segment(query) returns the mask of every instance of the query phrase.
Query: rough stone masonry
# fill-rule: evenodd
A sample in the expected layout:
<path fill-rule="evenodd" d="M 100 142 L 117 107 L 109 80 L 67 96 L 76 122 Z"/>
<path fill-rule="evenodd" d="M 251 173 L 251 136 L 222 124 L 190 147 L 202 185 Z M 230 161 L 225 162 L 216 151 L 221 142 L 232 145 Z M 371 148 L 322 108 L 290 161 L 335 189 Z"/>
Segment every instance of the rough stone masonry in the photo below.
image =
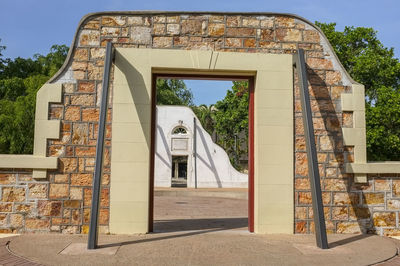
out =
<path fill-rule="evenodd" d="M 253 53 L 294 54 L 298 48 L 304 49 L 307 59 L 311 99 L 326 222 L 328 233 L 346 233 L 371 232 L 383 235 L 400 235 L 399 219 L 400 201 L 400 177 L 396 175 L 369 175 L 367 184 L 354 184 L 352 175 L 345 173 L 343 164 L 354 160 L 353 146 L 344 146 L 341 128 L 352 127 L 353 112 L 342 112 L 340 104 L 341 92 L 351 92 L 350 83 L 324 37 L 314 25 L 297 16 L 281 14 L 237 14 L 148 12 L 91 13 L 82 20 L 71 48 L 72 53 L 66 69 L 51 81 L 63 84 L 62 104 L 49 104 L 49 119 L 61 120 L 61 134 L 59 139 L 49 140 L 47 144 L 47 155 L 59 157 L 59 168 L 55 171 L 48 171 L 47 180 L 33 180 L 31 171 L 16 169 L 1 169 L 0 176 L 1 195 L 0 210 L 0 232 L 16 233 L 33 232 L 88 233 L 93 174 L 99 113 L 99 104 L 106 42 L 112 41 L 115 47 L 152 48 L 223 51 Z M 295 233 L 305 234 L 313 232 L 313 219 L 304 134 L 300 107 L 299 88 L 295 78 L 295 96 L 293 117 L 295 128 L 294 140 L 295 150 L 295 191 L 293 197 L 295 204 L 295 219 L 292 227 Z M 112 106 L 110 104 L 106 136 L 105 167 L 101 193 L 100 228 L 103 233 L 108 232 L 111 140 L 111 118 Z"/>

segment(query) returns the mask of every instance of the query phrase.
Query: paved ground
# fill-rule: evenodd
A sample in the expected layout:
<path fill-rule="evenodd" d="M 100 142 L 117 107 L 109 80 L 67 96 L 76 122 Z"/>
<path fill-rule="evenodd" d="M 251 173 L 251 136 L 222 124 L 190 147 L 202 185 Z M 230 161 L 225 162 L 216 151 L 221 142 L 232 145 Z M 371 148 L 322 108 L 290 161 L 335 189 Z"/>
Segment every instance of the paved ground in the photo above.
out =
<path fill-rule="evenodd" d="M 204 197 L 191 194 L 186 196 L 174 195 L 155 196 L 155 233 L 136 235 L 103 235 L 99 237 L 101 248 L 97 251 L 104 254 L 91 254 L 84 250 L 78 255 L 67 251 L 77 247 L 84 247 L 88 237 L 83 235 L 29 234 L 0 240 L 0 264 L 3 265 L 2 261 L 20 263 L 32 263 L 21 258 L 16 258 L 9 254 L 4 243 L 9 242 L 9 247 L 12 252 L 39 264 L 48 265 L 230 265 L 369 265 L 385 261 L 382 265 L 400 265 L 400 258 L 396 256 L 400 241 L 372 235 L 328 235 L 330 250 L 321 250 L 315 247 L 315 239 L 313 235 L 260 235 L 252 234 L 247 231 L 247 201 L 234 197 L 227 198 L 219 197 Z"/>

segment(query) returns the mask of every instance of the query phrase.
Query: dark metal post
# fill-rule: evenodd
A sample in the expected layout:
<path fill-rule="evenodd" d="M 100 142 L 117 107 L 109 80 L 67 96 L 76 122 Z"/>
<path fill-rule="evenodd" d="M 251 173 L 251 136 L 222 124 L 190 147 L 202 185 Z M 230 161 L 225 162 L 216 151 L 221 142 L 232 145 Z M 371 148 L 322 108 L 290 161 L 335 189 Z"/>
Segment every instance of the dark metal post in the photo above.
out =
<path fill-rule="evenodd" d="M 196 190 L 197 188 L 197 153 L 197 127 L 196 118 L 194 118 L 193 121 L 193 151 L 194 167 L 194 171 L 195 185 Z"/>
<path fill-rule="evenodd" d="M 328 249 L 325 221 L 323 207 L 321 187 L 316 148 L 310 100 L 308 86 L 307 69 L 306 69 L 304 53 L 303 49 L 298 49 L 297 55 L 295 55 L 295 61 L 300 88 L 300 94 L 302 111 L 307 154 L 309 174 L 311 188 L 314 223 L 317 246 L 322 249 Z"/>
<path fill-rule="evenodd" d="M 100 200 L 101 180 L 103 169 L 104 140 L 105 133 L 108 104 L 108 97 L 109 77 L 113 54 L 112 47 L 112 43 L 108 42 L 106 47 L 106 51 L 103 76 L 102 89 L 101 101 L 99 118 L 98 135 L 96 147 L 96 153 L 94 175 L 92 193 L 92 202 L 91 211 L 89 232 L 87 249 L 96 249 L 98 245 L 98 221 Z"/>

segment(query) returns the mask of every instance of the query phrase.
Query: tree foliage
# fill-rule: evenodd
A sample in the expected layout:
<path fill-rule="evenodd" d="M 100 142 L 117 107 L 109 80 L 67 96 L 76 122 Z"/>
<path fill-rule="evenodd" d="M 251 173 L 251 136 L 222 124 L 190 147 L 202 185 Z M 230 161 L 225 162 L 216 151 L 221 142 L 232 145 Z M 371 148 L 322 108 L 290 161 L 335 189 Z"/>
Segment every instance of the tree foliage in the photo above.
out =
<path fill-rule="evenodd" d="M 212 104 L 208 106 L 204 104 L 199 105 L 201 106 L 192 106 L 193 111 L 196 115 L 205 130 L 212 136 L 214 135 L 215 131 L 215 114 L 216 110 L 214 106 L 214 104 Z"/>
<path fill-rule="evenodd" d="M 193 95 L 190 89 L 186 87 L 186 86 L 183 80 L 173 79 L 157 79 L 156 83 L 157 93 L 156 91 L 157 97 L 157 104 L 162 105 L 178 105 L 193 106 Z"/>
<path fill-rule="evenodd" d="M 377 32 L 371 28 L 357 27 L 345 27 L 343 31 L 336 31 L 336 23 L 321 23 L 317 22 L 317 24 L 323 31 L 332 45 L 342 64 L 353 78 L 357 81 L 365 85 L 366 100 L 367 151 L 369 160 L 400 160 L 400 141 L 399 137 L 400 129 L 399 111 L 400 75 L 400 66 L 399 59 L 395 58 L 393 48 L 387 48 L 377 39 Z"/>
<path fill-rule="evenodd" d="M 216 110 L 214 114 L 215 120 L 215 127 L 218 137 L 217 143 L 223 147 L 228 154 L 232 164 L 236 169 L 240 170 L 240 166 L 239 161 L 241 156 L 248 153 L 248 114 L 249 102 L 248 81 L 233 81 L 232 89 L 228 90 L 224 99 L 216 103 L 215 106 Z"/>
<path fill-rule="evenodd" d="M 1 51 L 6 48 L 0 45 L 0 153 L 24 153 L 28 154 L 33 152 L 34 118 L 35 112 L 36 94 L 38 90 L 50 77 L 56 73 L 63 63 L 68 52 L 68 47 L 64 45 L 53 45 L 50 50 L 50 53 L 45 56 L 36 53 L 33 58 L 26 59 L 18 57 L 13 60 L 9 58 L 3 58 Z"/>

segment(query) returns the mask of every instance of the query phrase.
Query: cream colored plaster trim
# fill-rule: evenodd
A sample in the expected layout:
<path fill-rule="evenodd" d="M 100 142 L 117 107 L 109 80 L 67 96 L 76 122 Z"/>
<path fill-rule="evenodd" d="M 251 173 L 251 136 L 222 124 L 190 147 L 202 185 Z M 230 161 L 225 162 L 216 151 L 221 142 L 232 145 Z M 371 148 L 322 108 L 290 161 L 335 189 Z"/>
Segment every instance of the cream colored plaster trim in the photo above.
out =
<path fill-rule="evenodd" d="M 8 155 L 0 154 L 0 168 L 7 168 L 30 169 L 57 169 L 57 157 L 46 157 L 30 155 Z"/>
<path fill-rule="evenodd" d="M 294 175 L 293 146 L 293 80 L 292 55 L 235 53 L 207 51 L 154 49 L 115 48 L 115 63 L 113 99 L 112 140 L 110 206 L 110 233 L 147 233 L 148 220 L 150 157 L 151 91 L 152 73 L 168 73 L 238 75 L 238 73 L 255 77 L 255 104 L 254 108 L 255 160 L 254 164 L 255 172 L 255 204 L 254 222 L 256 233 L 279 233 L 292 234 L 294 219 L 293 186 Z M 117 136 L 124 136 L 117 131 L 128 126 L 139 133 L 134 142 L 129 142 Z M 271 114 L 278 114 L 289 119 L 288 123 L 276 123 Z M 277 172 L 278 168 L 286 171 Z"/>
<path fill-rule="evenodd" d="M 390 161 L 386 162 L 370 162 L 362 164 L 352 163 L 346 164 L 346 172 L 350 173 L 363 174 L 367 173 L 370 174 L 393 174 L 400 173 L 400 162 Z"/>
<path fill-rule="evenodd" d="M 345 93 L 341 94 L 341 99 L 342 111 L 353 111 L 353 128 L 342 128 L 344 145 L 349 146 L 354 146 L 354 163 L 349 163 L 344 166 L 347 173 L 354 173 L 354 181 L 357 183 L 367 183 L 367 174 L 388 173 L 400 173 L 400 162 L 367 162 L 366 145 L 366 134 L 365 111 L 365 99 L 364 86 L 360 84 L 352 84 L 352 93 Z"/>
<path fill-rule="evenodd" d="M 47 139 L 58 139 L 60 132 L 60 120 L 48 120 L 49 104 L 51 102 L 61 102 L 62 86 L 61 84 L 44 84 L 37 93 L 36 104 L 35 121 L 34 148 L 33 155 L 0 155 L 0 168 L 20 168 L 33 169 L 33 178 L 46 178 L 47 174 L 47 169 L 57 169 L 57 158 L 53 157 L 46 157 Z"/>
<path fill-rule="evenodd" d="M 341 93 L 341 99 L 342 111 L 353 111 L 353 128 L 342 128 L 344 145 L 349 146 L 354 146 L 354 163 L 360 164 L 364 164 L 367 162 L 366 149 L 366 139 L 365 116 L 365 101 L 364 86 L 360 84 L 352 84 L 352 93 Z M 355 183 L 363 183 L 367 182 L 367 177 L 366 173 L 355 173 L 354 178 Z"/>

